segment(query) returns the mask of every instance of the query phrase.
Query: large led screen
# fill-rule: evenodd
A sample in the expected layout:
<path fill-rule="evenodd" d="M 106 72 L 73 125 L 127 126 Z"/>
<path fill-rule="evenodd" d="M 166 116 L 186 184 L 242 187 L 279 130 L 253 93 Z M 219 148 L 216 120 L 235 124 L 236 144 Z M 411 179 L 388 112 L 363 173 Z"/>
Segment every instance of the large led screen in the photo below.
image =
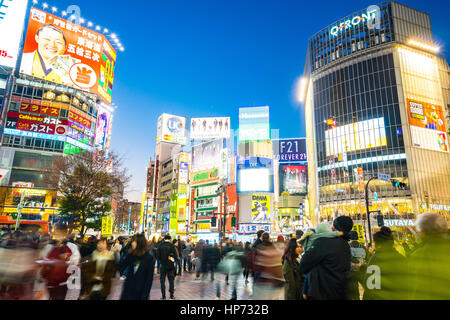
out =
<path fill-rule="evenodd" d="M 254 169 L 244 169 L 238 170 L 238 192 L 255 192 L 253 191 L 262 192 L 273 192 L 273 177 L 271 169 L 263 168 L 256 168 Z"/>
<path fill-rule="evenodd" d="M 307 194 L 307 166 L 289 165 L 280 165 L 279 170 L 279 191 L 280 195 L 286 192 L 290 195 L 303 195 Z"/>
<path fill-rule="evenodd" d="M 380 147 L 387 146 L 387 142 L 384 118 L 378 118 L 350 124 L 338 127 L 325 131 L 326 147 L 326 152 L 327 156 L 337 156 L 346 152 L 349 152 Z"/>
<path fill-rule="evenodd" d="M 239 141 L 247 141 L 270 140 L 269 112 L 269 106 L 263 107 L 248 107 L 239 109 Z"/>

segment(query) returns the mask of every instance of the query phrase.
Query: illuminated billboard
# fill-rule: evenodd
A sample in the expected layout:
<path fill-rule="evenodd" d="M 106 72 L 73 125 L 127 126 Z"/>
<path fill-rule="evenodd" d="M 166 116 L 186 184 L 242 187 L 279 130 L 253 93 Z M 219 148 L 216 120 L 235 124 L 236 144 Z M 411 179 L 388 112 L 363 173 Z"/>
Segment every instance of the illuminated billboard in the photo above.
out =
<path fill-rule="evenodd" d="M 100 104 L 98 108 L 97 122 L 95 136 L 95 147 L 104 150 L 109 149 L 110 145 L 110 141 L 112 128 L 112 113 Z"/>
<path fill-rule="evenodd" d="M 288 139 L 272 140 L 273 150 L 274 156 L 278 159 L 279 163 L 307 162 L 306 138 L 295 138 L 293 139 Z"/>
<path fill-rule="evenodd" d="M 333 156 L 337 156 L 346 152 L 350 152 L 378 147 L 387 146 L 387 142 L 384 118 L 378 118 L 350 124 L 338 127 L 325 131 L 326 149 L 326 154 L 328 157 Z"/>
<path fill-rule="evenodd" d="M 186 119 L 187 118 L 168 114 L 163 113 L 159 118 L 157 124 L 157 142 L 165 142 L 177 144 L 186 145 L 187 141 L 186 123 Z"/>
<path fill-rule="evenodd" d="M 1 1 L 0 6 L 0 66 L 15 67 L 18 56 L 21 37 L 24 24 L 27 5 L 27 0 L 9 0 L 5 1 Z"/>
<path fill-rule="evenodd" d="M 5 127 L 9 129 L 15 129 L 19 130 L 46 134 L 53 135 L 64 135 L 67 133 L 68 121 L 64 119 L 53 118 L 44 116 L 37 116 L 14 112 L 9 111 L 7 114 L 7 121 Z"/>
<path fill-rule="evenodd" d="M 190 137 L 191 140 L 229 138 L 230 136 L 230 117 L 211 117 L 209 118 L 191 118 Z"/>
<path fill-rule="evenodd" d="M 279 194 L 281 195 L 284 193 L 289 193 L 289 195 L 303 195 L 307 194 L 307 175 L 308 175 L 306 166 L 290 165 L 279 165 Z"/>
<path fill-rule="evenodd" d="M 274 187 L 273 184 L 273 172 L 272 159 L 256 157 L 237 157 L 237 193 L 254 192 L 273 192 Z"/>
<path fill-rule="evenodd" d="M 222 162 L 221 157 L 224 143 L 225 143 L 223 139 L 216 140 L 198 145 L 192 147 L 192 164 L 191 171 L 194 172 L 205 170 L 213 168 L 219 168 Z"/>
<path fill-rule="evenodd" d="M 111 97 L 116 57 L 116 52 L 106 38 L 102 35 L 53 15 L 33 7 L 32 6 L 28 25 L 21 64 L 20 72 L 29 75 L 56 83 L 91 92 L 98 95 L 107 103 L 111 103 Z"/>
<path fill-rule="evenodd" d="M 252 223 L 266 223 L 270 221 L 270 196 L 266 195 L 252 195 L 251 202 L 251 207 Z"/>
<path fill-rule="evenodd" d="M 269 106 L 263 107 L 247 107 L 239 109 L 239 141 L 245 141 L 270 140 L 269 112 Z"/>
<path fill-rule="evenodd" d="M 446 131 L 445 117 L 444 112 L 442 107 L 428 103 L 407 99 L 407 103 L 411 132 L 412 144 L 417 147 L 435 151 L 447 152 L 449 151 L 448 138 Z"/>

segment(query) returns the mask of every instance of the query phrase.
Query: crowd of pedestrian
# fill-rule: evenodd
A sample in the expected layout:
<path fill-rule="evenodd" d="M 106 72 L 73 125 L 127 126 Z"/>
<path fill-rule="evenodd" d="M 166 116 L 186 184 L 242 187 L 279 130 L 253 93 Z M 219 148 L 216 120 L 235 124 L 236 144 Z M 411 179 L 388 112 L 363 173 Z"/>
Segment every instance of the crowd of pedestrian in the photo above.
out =
<path fill-rule="evenodd" d="M 331 226 L 325 222 L 305 231 L 299 230 L 287 239 L 280 235 L 274 240 L 268 232 L 258 231 L 255 241 L 243 243 L 227 238 L 219 243 L 212 243 L 202 240 L 195 243 L 191 240 L 173 239 L 168 234 L 148 241 L 143 233 L 129 237 L 119 237 L 113 241 L 107 238 L 91 236 L 85 240 L 68 234 L 67 225 L 57 223 L 53 235 L 16 232 L 3 234 L 0 239 L 0 300 L 64 300 L 69 289 L 78 289 L 80 300 L 105 300 L 110 296 L 113 281 L 123 281 L 120 300 L 148 300 L 154 277 L 159 275 L 162 301 L 166 299 L 166 282 L 168 282 L 169 299 L 175 299 L 175 278 L 189 272 L 195 280 L 206 280 L 209 273 L 209 280 L 217 286 L 216 298 L 220 300 L 222 280 L 231 287 L 233 300 L 239 297 L 239 278 L 252 293 L 252 300 L 355 300 L 449 299 L 450 276 L 447 270 L 450 265 L 450 245 L 447 222 L 443 217 L 437 214 L 421 214 L 415 222 L 420 241 L 413 247 L 400 245 L 394 239 L 394 234 L 390 228 L 382 227 L 374 234 L 372 248 L 359 241 L 351 217 L 341 216 L 335 219 Z"/>

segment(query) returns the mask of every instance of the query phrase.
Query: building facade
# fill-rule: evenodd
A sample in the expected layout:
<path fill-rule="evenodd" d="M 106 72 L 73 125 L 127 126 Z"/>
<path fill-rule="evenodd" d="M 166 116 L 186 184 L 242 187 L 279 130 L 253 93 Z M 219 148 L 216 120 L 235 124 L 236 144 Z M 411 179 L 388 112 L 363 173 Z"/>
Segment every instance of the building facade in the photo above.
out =
<path fill-rule="evenodd" d="M 364 188 L 369 179 L 384 173 L 405 184 L 405 188 L 398 188 L 389 182 L 375 180 L 370 183 L 370 211 L 410 217 L 422 212 L 436 211 L 448 216 L 450 206 L 450 156 L 448 142 L 448 115 L 449 98 L 448 63 L 438 55 L 434 44 L 429 15 L 425 13 L 392 1 L 383 3 L 355 13 L 321 30 L 309 40 L 309 85 L 307 91 L 305 110 L 306 128 L 308 141 L 309 195 L 311 209 L 317 217 L 325 218 L 343 214 L 352 216 L 357 219 L 365 214 Z"/>

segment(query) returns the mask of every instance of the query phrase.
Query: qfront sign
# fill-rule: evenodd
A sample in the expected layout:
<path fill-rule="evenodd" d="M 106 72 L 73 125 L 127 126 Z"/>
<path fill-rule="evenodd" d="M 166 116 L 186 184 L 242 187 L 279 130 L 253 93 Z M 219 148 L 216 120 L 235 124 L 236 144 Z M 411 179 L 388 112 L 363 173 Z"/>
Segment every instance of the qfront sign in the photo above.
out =
<path fill-rule="evenodd" d="M 330 33 L 332 37 L 340 34 L 347 30 L 359 25 L 362 23 L 364 23 L 377 19 L 379 10 L 378 12 L 376 9 L 369 9 L 365 12 L 367 13 L 363 13 L 360 15 L 354 16 L 354 17 L 346 20 L 340 24 L 332 27 Z"/>

